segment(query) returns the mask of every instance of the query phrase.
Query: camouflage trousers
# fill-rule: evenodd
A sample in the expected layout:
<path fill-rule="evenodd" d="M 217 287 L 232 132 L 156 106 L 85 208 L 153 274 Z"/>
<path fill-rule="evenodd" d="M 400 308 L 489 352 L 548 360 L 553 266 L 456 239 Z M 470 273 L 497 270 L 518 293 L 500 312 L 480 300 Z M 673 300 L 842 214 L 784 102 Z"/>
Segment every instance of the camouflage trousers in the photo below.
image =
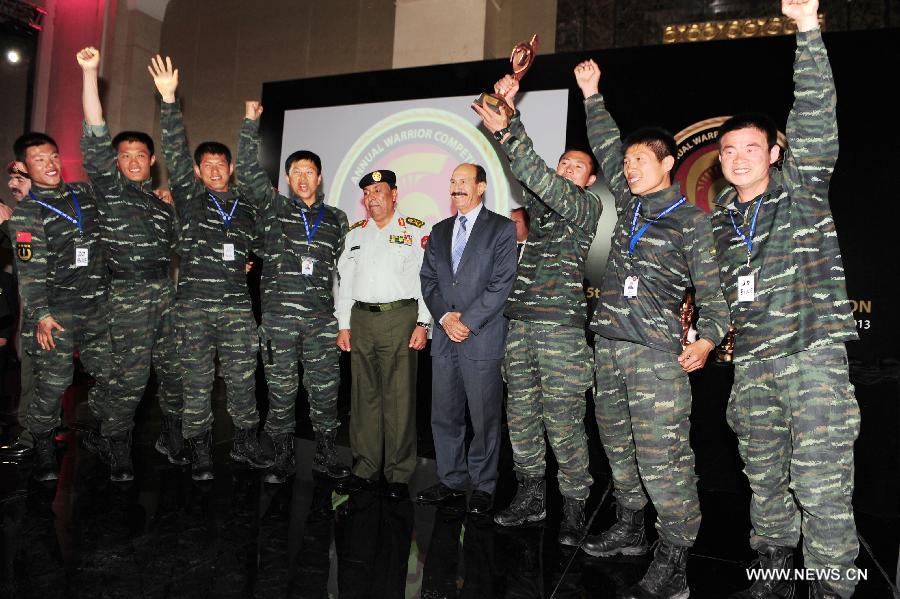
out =
<path fill-rule="evenodd" d="M 656 526 L 661 538 L 674 545 L 692 546 L 696 538 L 701 519 L 694 467 L 694 455 L 690 445 L 691 388 L 688 376 L 679 366 L 676 355 L 631 342 L 611 340 L 598 336 L 595 341 L 595 411 L 601 439 L 612 471 L 615 497 L 622 506 L 635 510 L 643 508 L 650 497 L 658 513 Z"/>
<path fill-rule="evenodd" d="M 511 320 L 506 345 L 504 364 L 508 384 L 507 419 L 516 473 L 523 476 L 544 478 L 545 474 L 545 431 L 559 466 L 558 482 L 561 494 L 576 499 L 587 499 L 593 481 L 588 469 L 589 459 L 583 419 L 586 411 L 585 391 L 591 384 L 591 357 L 583 330 L 578 328 Z"/>
<path fill-rule="evenodd" d="M 113 280 L 109 300 L 111 357 L 108 404 L 102 407 L 101 433 L 105 436 L 123 435 L 133 428 L 134 413 L 143 396 L 150 375 L 151 363 L 155 369 L 159 383 L 158 395 L 160 407 L 164 415 L 180 415 L 182 410 L 181 380 L 175 352 L 175 339 L 172 315 L 175 288 L 168 280 L 148 281 Z"/>
<path fill-rule="evenodd" d="M 34 434 L 44 434 L 51 431 L 60 424 L 61 397 L 72 382 L 74 371 L 73 353 L 79 350 L 82 366 L 97 382 L 88 390 L 88 403 L 95 416 L 100 417 L 99 408 L 106 404 L 108 391 L 109 343 L 106 298 L 100 298 L 77 310 L 55 308 L 51 310 L 52 316 L 65 330 L 52 332 L 56 348 L 48 351 L 42 350 L 35 339 L 36 323 L 30 320 L 23 322 L 22 338 L 25 351 L 31 354 L 34 379 L 36 383 L 34 396 L 27 410 L 25 427 Z"/>
<path fill-rule="evenodd" d="M 852 569 L 859 551 L 852 506 L 853 480 L 853 445 L 859 431 L 859 409 L 849 379 L 847 355 L 843 344 L 805 351 L 782 358 L 736 363 L 734 384 L 727 411 L 727 421 L 738 437 L 740 452 L 753 494 L 750 511 L 752 525 L 751 544 L 755 549 L 762 543 L 794 547 L 802 532 L 805 568 Z M 850 597 L 856 581 L 844 575 L 841 580 L 828 582 L 843 597 Z"/>
<path fill-rule="evenodd" d="M 303 385 L 309 396 L 309 414 L 313 429 L 322 432 L 334 430 L 339 426 L 337 404 L 340 373 L 339 361 L 340 351 L 336 344 L 338 327 L 335 318 L 328 319 L 305 317 L 296 310 L 283 309 L 283 302 L 278 308 L 265 312 L 259 334 L 269 393 L 269 411 L 265 427 L 270 434 L 293 433 L 296 425 L 295 404 L 299 390 L 298 359 L 303 366 Z"/>
<path fill-rule="evenodd" d="M 256 406 L 255 385 L 258 339 L 255 321 L 248 301 L 239 305 L 205 305 L 188 300 L 175 303 L 175 320 L 178 358 L 180 363 L 183 388 L 183 435 L 185 439 L 200 435 L 211 429 L 213 419 L 211 399 L 215 376 L 214 359 L 217 353 L 226 385 L 226 407 L 235 427 L 248 428 L 258 424 L 259 418 Z"/>

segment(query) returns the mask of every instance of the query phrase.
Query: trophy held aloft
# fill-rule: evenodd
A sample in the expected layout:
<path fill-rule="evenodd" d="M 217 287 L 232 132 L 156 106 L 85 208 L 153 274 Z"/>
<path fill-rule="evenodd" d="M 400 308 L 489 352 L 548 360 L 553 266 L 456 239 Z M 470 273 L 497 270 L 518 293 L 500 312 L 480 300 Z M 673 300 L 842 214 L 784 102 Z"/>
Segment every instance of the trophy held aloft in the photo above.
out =
<path fill-rule="evenodd" d="M 530 68 L 534 61 L 537 52 L 538 44 L 538 37 L 535 33 L 529 42 L 520 42 L 513 47 L 510 58 L 510 62 L 512 67 L 512 76 L 519 82 L 525 74 Z M 480 105 L 483 104 L 498 114 L 502 111 L 509 117 L 513 114 L 514 110 L 509 106 L 503 98 L 496 94 L 484 92 L 474 102 Z"/>

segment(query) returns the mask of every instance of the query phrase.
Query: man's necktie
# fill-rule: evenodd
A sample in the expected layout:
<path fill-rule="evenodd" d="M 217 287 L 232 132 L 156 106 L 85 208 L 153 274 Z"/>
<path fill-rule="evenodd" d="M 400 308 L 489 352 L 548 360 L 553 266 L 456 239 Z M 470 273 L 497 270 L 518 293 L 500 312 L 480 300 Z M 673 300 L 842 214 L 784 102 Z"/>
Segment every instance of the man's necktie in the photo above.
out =
<path fill-rule="evenodd" d="M 458 219 L 459 225 L 454 241 L 452 253 L 452 264 L 453 272 L 455 273 L 465 249 L 466 243 L 466 216 L 460 215 Z"/>

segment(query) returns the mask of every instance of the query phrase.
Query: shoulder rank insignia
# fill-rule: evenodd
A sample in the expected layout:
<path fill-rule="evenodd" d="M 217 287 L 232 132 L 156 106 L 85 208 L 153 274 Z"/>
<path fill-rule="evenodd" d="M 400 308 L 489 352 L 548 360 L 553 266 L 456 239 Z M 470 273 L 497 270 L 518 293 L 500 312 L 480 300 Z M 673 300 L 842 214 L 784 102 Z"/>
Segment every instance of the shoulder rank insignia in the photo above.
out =
<path fill-rule="evenodd" d="M 402 218 L 398 218 L 398 225 L 401 227 L 405 227 L 405 223 L 404 218 L 400 217 Z"/>
<path fill-rule="evenodd" d="M 407 223 L 416 227 L 421 228 L 425 225 L 424 221 L 418 219 L 413 217 L 406 217 L 406 221 Z"/>
<path fill-rule="evenodd" d="M 354 223 L 349 227 L 348 231 L 354 229 L 358 227 L 364 228 L 367 224 L 368 223 L 368 219 L 364 219 Z"/>

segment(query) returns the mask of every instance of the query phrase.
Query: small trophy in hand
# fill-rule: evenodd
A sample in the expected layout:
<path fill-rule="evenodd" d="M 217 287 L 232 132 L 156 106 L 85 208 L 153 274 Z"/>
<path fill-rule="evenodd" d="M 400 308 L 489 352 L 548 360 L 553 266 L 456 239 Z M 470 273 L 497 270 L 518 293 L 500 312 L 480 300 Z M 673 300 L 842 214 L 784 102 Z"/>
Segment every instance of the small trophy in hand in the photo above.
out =
<path fill-rule="evenodd" d="M 538 44 L 538 35 L 534 34 L 529 42 L 520 42 L 513 47 L 510 58 L 510 62 L 513 70 L 512 75 L 517 81 L 521 81 L 522 78 L 529 69 L 533 63 L 537 52 Z M 505 112 L 508 116 L 512 116 L 513 110 L 506 102 L 503 98 L 495 94 L 484 92 L 474 102 L 478 104 L 484 104 L 496 113 Z"/>
<path fill-rule="evenodd" d="M 679 315 L 682 332 L 681 337 L 681 343 L 683 348 L 685 348 L 696 340 L 697 336 L 697 332 L 693 327 L 696 313 L 696 309 L 693 288 L 688 288 L 685 292 L 679 311 Z"/>
<path fill-rule="evenodd" d="M 730 325 L 722 343 L 715 348 L 716 360 L 717 362 L 728 363 L 732 363 L 735 344 L 736 327 L 734 325 Z"/>

